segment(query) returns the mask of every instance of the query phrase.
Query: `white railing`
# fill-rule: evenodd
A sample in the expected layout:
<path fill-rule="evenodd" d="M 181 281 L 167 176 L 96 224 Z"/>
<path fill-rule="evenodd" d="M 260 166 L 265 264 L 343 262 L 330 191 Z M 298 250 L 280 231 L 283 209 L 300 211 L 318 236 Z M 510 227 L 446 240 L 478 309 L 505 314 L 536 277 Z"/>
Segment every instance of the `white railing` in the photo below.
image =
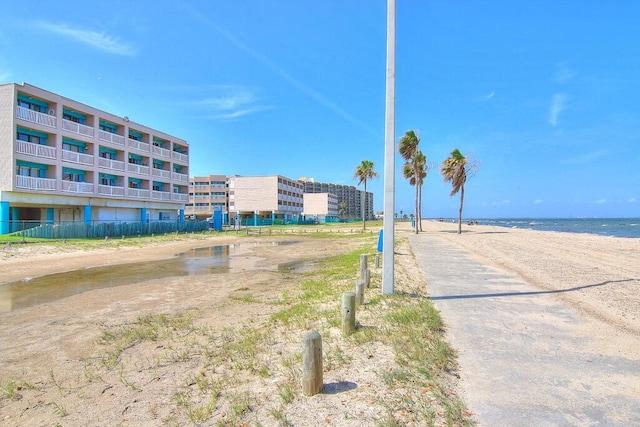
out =
<path fill-rule="evenodd" d="M 30 155 L 36 157 L 55 159 L 56 157 L 56 148 L 54 147 L 32 143 L 26 141 L 16 140 L 16 152 L 18 153 Z"/>
<path fill-rule="evenodd" d="M 187 182 L 188 182 L 188 176 L 189 175 L 176 172 L 173 172 L 172 174 L 172 178 L 174 181 Z"/>
<path fill-rule="evenodd" d="M 19 188 L 37 190 L 56 190 L 56 180 L 47 178 L 39 178 L 27 176 L 17 175 L 16 178 L 16 187 Z"/>
<path fill-rule="evenodd" d="M 62 150 L 62 160 L 80 164 L 93 165 L 94 163 L 94 156 L 67 150 Z"/>
<path fill-rule="evenodd" d="M 187 202 L 189 198 L 188 195 L 189 194 L 177 193 L 173 193 L 173 198 L 172 198 L 174 201 Z"/>
<path fill-rule="evenodd" d="M 170 201 L 171 199 L 171 194 L 170 192 L 158 191 L 152 191 L 152 199 L 157 200 Z"/>
<path fill-rule="evenodd" d="M 98 185 L 98 192 L 100 195 L 117 196 L 124 196 L 124 187 L 111 186 L 105 185 Z"/>
<path fill-rule="evenodd" d="M 57 124 L 56 117 L 51 115 L 44 114 L 24 107 L 16 106 L 16 117 L 20 119 L 35 123 L 49 127 L 56 128 Z"/>
<path fill-rule="evenodd" d="M 94 128 L 89 126 L 84 125 L 79 123 L 64 119 L 62 119 L 62 126 L 63 130 L 82 135 L 90 137 L 94 137 Z"/>
<path fill-rule="evenodd" d="M 197 190 L 208 190 L 212 187 L 209 185 L 190 185 L 190 188 Z"/>
<path fill-rule="evenodd" d="M 152 152 L 163 157 L 171 157 L 171 151 L 167 149 L 160 147 L 154 145 L 152 148 Z"/>
<path fill-rule="evenodd" d="M 124 171 L 125 169 L 125 163 L 121 161 L 99 157 L 99 166 L 103 168 L 114 170 Z"/>
<path fill-rule="evenodd" d="M 81 182 L 67 181 L 62 181 L 62 191 L 66 192 L 79 193 L 94 193 L 94 184 L 92 183 Z"/>
<path fill-rule="evenodd" d="M 149 166 L 145 166 L 132 163 L 129 163 L 127 168 L 128 172 L 134 173 L 142 175 L 149 175 L 150 171 L 150 167 Z"/>
<path fill-rule="evenodd" d="M 149 144 L 129 138 L 128 141 L 128 147 L 136 149 L 140 151 L 149 152 Z"/>
<path fill-rule="evenodd" d="M 210 196 L 204 195 L 196 195 L 192 197 L 195 200 L 210 200 L 211 198 Z"/>
<path fill-rule="evenodd" d="M 112 133 L 99 129 L 98 132 L 98 136 L 100 140 L 111 142 L 111 143 L 119 145 L 124 145 L 125 143 L 125 139 L 123 136 Z"/>
<path fill-rule="evenodd" d="M 171 172 L 167 170 L 153 168 L 152 171 L 152 175 L 156 177 L 169 178 L 171 177 Z"/>
<path fill-rule="evenodd" d="M 186 154 L 181 153 L 177 152 L 173 151 L 175 152 L 172 152 L 172 158 L 182 162 L 187 162 L 188 160 L 188 155 Z"/>
<path fill-rule="evenodd" d="M 150 190 L 146 189 L 128 188 L 127 190 L 127 194 L 129 197 L 136 198 L 149 198 L 150 194 Z"/>

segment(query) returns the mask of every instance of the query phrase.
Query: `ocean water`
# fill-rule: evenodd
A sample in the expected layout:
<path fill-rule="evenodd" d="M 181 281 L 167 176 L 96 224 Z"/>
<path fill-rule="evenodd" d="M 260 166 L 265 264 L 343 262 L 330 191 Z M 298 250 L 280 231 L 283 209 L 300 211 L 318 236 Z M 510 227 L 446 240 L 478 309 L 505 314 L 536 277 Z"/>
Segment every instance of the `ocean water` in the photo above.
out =
<path fill-rule="evenodd" d="M 495 219 L 479 219 L 478 223 L 482 225 L 488 225 L 512 228 L 519 228 L 546 231 L 582 233 L 630 238 L 640 238 L 640 218 L 524 218 L 510 219 L 499 218 Z"/>

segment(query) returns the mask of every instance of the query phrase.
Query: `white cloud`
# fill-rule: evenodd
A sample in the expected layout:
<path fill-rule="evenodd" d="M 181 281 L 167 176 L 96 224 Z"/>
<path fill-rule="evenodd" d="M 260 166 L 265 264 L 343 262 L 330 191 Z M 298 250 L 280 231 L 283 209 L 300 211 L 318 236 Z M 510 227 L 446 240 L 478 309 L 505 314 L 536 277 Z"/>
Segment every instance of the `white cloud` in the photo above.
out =
<path fill-rule="evenodd" d="M 607 203 L 607 199 L 605 198 L 601 198 L 603 199 L 599 199 L 595 201 L 595 203 L 600 205 L 605 204 Z"/>
<path fill-rule="evenodd" d="M 634 197 L 632 197 L 628 199 L 627 202 L 630 203 L 634 203 L 636 202 L 636 198 Z"/>
<path fill-rule="evenodd" d="M 215 94 L 196 103 L 200 107 L 213 113 L 212 117 L 216 119 L 235 119 L 250 114 L 274 108 L 273 106 L 255 105 L 259 100 L 253 91 L 247 88 L 240 86 L 220 86 L 213 89 Z"/>
<path fill-rule="evenodd" d="M 557 83 L 564 84 L 571 80 L 577 73 L 569 67 L 567 62 L 561 62 L 556 65 L 556 70 L 555 79 Z"/>
<path fill-rule="evenodd" d="M 568 98 L 565 93 L 558 93 L 553 95 L 551 102 L 549 123 L 553 126 L 556 126 L 557 124 L 560 113 L 566 109 L 565 106 Z"/>
<path fill-rule="evenodd" d="M 485 100 L 489 100 L 493 98 L 495 94 L 495 93 L 493 90 L 492 92 L 485 96 L 484 98 Z"/>
<path fill-rule="evenodd" d="M 541 199 L 537 199 L 532 202 L 537 205 L 544 203 L 543 202 L 543 200 Z"/>
<path fill-rule="evenodd" d="M 65 24 L 60 24 L 44 22 L 37 22 L 36 25 L 42 29 L 71 39 L 77 42 L 82 43 L 95 48 L 119 55 L 130 56 L 134 55 L 136 51 L 132 45 L 119 41 L 118 39 L 103 32 L 73 28 Z"/>

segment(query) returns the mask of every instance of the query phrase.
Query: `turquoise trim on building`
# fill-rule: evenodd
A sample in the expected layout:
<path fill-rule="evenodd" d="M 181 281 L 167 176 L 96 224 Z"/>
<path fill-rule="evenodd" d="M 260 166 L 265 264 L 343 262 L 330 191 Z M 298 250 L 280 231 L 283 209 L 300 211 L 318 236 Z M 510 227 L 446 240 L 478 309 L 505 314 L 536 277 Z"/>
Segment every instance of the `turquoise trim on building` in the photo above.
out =
<path fill-rule="evenodd" d="M 118 178 L 117 176 L 103 173 L 99 173 L 99 178 L 103 178 L 115 180 Z"/>
<path fill-rule="evenodd" d="M 86 120 L 87 116 L 83 114 L 73 111 L 69 110 L 65 108 L 64 110 L 63 108 L 63 115 L 67 115 L 79 119 L 81 124 L 85 124 L 84 123 Z"/>
<path fill-rule="evenodd" d="M 101 120 L 99 120 L 99 125 L 112 129 L 114 134 L 117 129 L 118 127 L 118 125 L 108 122 Z"/>
<path fill-rule="evenodd" d="M 44 133 L 21 127 L 17 127 L 17 133 L 20 133 L 38 137 L 45 140 L 49 137 L 49 134 Z"/>
<path fill-rule="evenodd" d="M 137 137 L 140 140 L 142 140 L 143 134 L 139 132 L 129 129 L 129 135 Z"/>
<path fill-rule="evenodd" d="M 117 154 L 117 150 L 100 146 L 99 149 L 99 153 L 103 153 Z"/>
<path fill-rule="evenodd" d="M 160 144 L 160 147 L 162 147 L 169 142 L 165 140 L 155 137 L 153 137 L 153 142 Z"/>
<path fill-rule="evenodd" d="M 147 209 L 145 208 L 141 208 L 140 211 L 140 220 L 142 223 L 146 223 L 147 221 Z"/>
<path fill-rule="evenodd" d="M 154 159 L 153 160 L 153 164 L 158 164 L 156 165 L 164 166 L 165 162 L 160 160 Z"/>
<path fill-rule="evenodd" d="M 129 177 L 128 180 L 129 182 L 138 183 L 136 184 L 140 184 L 144 181 L 142 179 Z"/>
<path fill-rule="evenodd" d="M 17 166 L 22 166 L 26 167 L 39 169 L 47 171 L 46 170 L 48 169 L 48 165 L 30 162 L 25 161 L 21 160 L 17 160 L 16 162 Z"/>
<path fill-rule="evenodd" d="M 143 156 L 138 155 L 130 153 L 129 154 L 129 158 L 137 160 L 143 160 Z"/>
<path fill-rule="evenodd" d="M 90 206 L 84 206 L 84 223 L 88 225 L 91 225 L 92 209 L 92 207 Z"/>
<path fill-rule="evenodd" d="M 25 95 L 19 93 L 17 99 L 20 100 L 36 105 L 39 105 L 40 107 L 44 107 L 45 109 L 49 107 L 49 105 L 47 102 L 37 99 L 33 98 L 29 96 Z"/>
<path fill-rule="evenodd" d="M 54 215 L 54 208 L 48 207 L 46 210 L 46 218 L 47 224 L 53 224 L 55 216 Z"/>
<path fill-rule="evenodd" d="M 10 230 L 11 232 L 15 232 L 19 230 L 19 222 L 20 218 L 19 213 L 20 211 L 18 207 L 11 207 L 11 225 Z"/>
<path fill-rule="evenodd" d="M 87 145 L 87 143 L 86 143 L 69 138 L 63 137 L 62 140 L 62 142 L 67 144 L 77 146 L 82 148 L 85 149 Z"/>
<path fill-rule="evenodd" d="M 10 214 L 9 202 L 0 202 L 0 234 L 9 234 Z"/>
<path fill-rule="evenodd" d="M 62 171 L 64 172 L 81 175 L 84 176 L 86 173 L 87 172 L 83 170 L 79 170 L 71 168 L 63 167 Z"/>

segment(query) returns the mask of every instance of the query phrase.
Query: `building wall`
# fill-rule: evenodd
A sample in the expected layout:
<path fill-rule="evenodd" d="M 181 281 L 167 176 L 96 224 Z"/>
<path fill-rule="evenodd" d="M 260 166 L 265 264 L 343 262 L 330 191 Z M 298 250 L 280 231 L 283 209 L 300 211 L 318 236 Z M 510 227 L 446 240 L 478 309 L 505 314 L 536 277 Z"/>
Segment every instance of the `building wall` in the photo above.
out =
<path fill-rule="evenodd" d="M 229 188 L 229 211 L 244 214 L 258 211 L 264 214 L 272 212 L 278 215 L 297 215 L 302 213 L 303 199 L 303 187 L 300 182 L 281 176 L 262 176 L 250 177 L 234 176 L 228 178 Z"/>
<path fill-rule="evenodd" d="M 330 216 L 335 217 L 338 213 L 338 200 L 336 195 L 329 193 L 304 193 L 303 197 L 304 199 L 304 209 L 303 214 L 306 216 Z"/>
<path fill-rule="evenodd" d="M 189 201 L 185 208 L 185 214 L 193 217 L 195 215 L 199 218 L 204 218 L 211 217 L 215 210 L 221 210 L 224 214 L 228 214 L 228 188 L 227 177 L 224 175 L 211 175 L 207 176 L 197 176 L 189 178 Z"/>
<path fill-rule="evenodd" d="M 138 209 L 137 221 L 142 210 L 168 212 L 175 219 L 188 200 L 189 147 L 186 141 L 157 130 L 28 84 L 7 84 L 0 87 L 0 146 L 6 154 L 0 158 L 0 201 L 10 202 L 12 215 L 31 215 L 37 207 L 74 212 L 81 206 L 91 206 L 92 220 L 117 220 L 108 213 L 124 209 L 127 219 L 135 217 L 127 210 Z M 58 216 L 75 218 L 75 214 L 65 213 Z"/>
<path fill-rule="evenodd" d="M 362 203 L 364 191 L 358 190 L 355 186 L 351 186 L 338 184 L 317 182 L 310 180 L 300 181 L 304 184 L 304 193 L 331 193 L 336 195 L 338 200 L 338 211 L 342 209 L 341 204 L 345 204 L 343 213 L 339 213 L 340 216 L 350 218 L 360 218 L 362 215 Z M 373 193 L 367 191 L 366 196 L 366 207 L 365 212 L 367 219 L 374 219 L 373 205 Z"/>

